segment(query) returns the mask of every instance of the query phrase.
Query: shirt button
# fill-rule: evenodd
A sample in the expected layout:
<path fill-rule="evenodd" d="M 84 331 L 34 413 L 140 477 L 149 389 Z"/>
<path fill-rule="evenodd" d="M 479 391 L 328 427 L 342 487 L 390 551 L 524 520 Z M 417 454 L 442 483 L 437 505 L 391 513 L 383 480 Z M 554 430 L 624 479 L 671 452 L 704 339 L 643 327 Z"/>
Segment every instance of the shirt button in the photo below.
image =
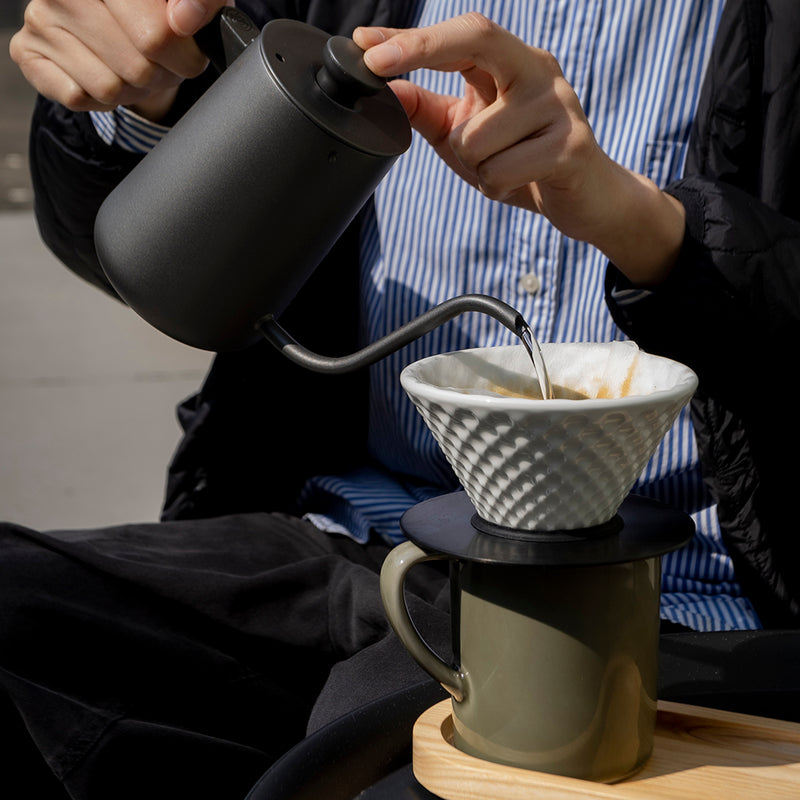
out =
<path fill-rule="evenodd" d="M 519 281 L 519 285 L 520 291 L 525 292 L 531 295 L 535 295 L 541 288 L 541 282 L 538 276 L 534 273 L 529 273 L 522 276 Z"/>

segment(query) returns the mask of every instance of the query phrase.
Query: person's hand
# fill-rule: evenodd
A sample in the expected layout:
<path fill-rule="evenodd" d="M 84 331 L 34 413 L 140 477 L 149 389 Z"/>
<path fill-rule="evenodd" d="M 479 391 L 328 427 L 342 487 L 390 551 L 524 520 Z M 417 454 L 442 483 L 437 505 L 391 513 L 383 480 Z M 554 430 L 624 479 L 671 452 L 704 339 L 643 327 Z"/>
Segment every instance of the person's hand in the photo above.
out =
<path fill-rule="evenodd" d="M 25 11 L 23 27 L 11 38 L 10 55 L 37 91 L 75 111 L 108 110 L 122 104 L 153 120 L 160 119 L 171 107 L 181 80 L 201 74 L 208 61 L 191 38 L 225 4 L 224 0 L 63 0 L 31 0 Z"/>
<path fill-rule="evenodd" d="M 471 13 L 425 28 L 402 30 L 383 28 L 358 28 L 352 37 L 365 51 L 365 64 L 376 74 L 389 77 L 422 68 L 461 72 L 466 83 L 462 97 L 440 96 L 407 81 L 395 80 L 391 84 L 414 126 L 454 171 L 491 198 L 542 213 L 567 236 L 596 244 L 638 283 L 655 283 L 662 279 L 674 261 L 683 238 L 684 220 L 682 206 L 643 177 L 635 174 L 611 160 L 598 145 L 578 99 L 552 54 L 528 45 L 478 13 Z M 640 215 L 649 221 L 646 227 L 641 227 Z"/>

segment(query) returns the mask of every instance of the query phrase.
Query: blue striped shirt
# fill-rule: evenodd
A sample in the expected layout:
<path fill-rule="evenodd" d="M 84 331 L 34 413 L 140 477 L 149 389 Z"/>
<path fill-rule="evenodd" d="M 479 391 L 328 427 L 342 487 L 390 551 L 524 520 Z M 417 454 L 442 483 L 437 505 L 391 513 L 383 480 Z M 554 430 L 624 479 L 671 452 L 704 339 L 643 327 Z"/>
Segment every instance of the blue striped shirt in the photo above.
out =
<path fill-rule="evenodd" d="M 417 134 L 409 151 L 401 158 L 378 189 L 362 241 L 361 303 L 365 339 L 376 339 L 450 296 L 473 292 L 497 296 L 521 311 L 539 341 L 606 341 L 623 338 L 604 305 L 603 286 L 607 260 L 591 246 L 564 237 L 540 216 L 487 199 L 455 176 Z M 680 176 L 691 123 L 723 0 L 575 0 L 528 2 L 493 0 L 430 0 L 420 3 L 419 25 L 431 24 L 470 10 L 480 11 L 530 44 L 553 52 L 580 99 L 600 146 L 615 160 L 663 185 Z M 346 475 L 320 476 L 308 482 L 302 500 L 309 519 L 320 527 L 365 541 L 374 532 L 391 543 L 400 541 L 399 516 L 413 504 L 459 487 L 453 473 L 418 413 L 403 392 L 397 376 L 406 364 L 430 354 L 468 347 L 510 343 L 512 334 L 491 318 L 470 313 L 448 323 L 370 368 L 369 445 L 372 463 Z M 633 490 L 691 512 L 698 530 L 690 546 L 663 558 L 662 617 L 701 631 L 759 627 L 758 618 L 739 587 L 722 541 L 715 510 L 702 481 L 688 411 L 683 412 L 654 455 Z M 461 75 L 422 70 L 410 78 L 439 93 L 459 94 Z"/>

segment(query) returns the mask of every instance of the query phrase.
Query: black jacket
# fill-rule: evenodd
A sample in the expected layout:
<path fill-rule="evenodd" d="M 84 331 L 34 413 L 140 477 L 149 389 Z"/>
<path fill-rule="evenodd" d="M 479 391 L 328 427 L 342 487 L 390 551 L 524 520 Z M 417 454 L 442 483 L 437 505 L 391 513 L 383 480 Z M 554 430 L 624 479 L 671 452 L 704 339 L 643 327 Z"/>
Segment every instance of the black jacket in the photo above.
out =
<path fill-rule="evenodd" d="M 800 476 L 800 435 L 795 413 L 794 378 L 800 344 L 800 60 L 800 14 L 795 0 L 729 0 L 725 9 L 691 137 L 685 178 L 668 189 L 684 203 L 689 221 L 681 261 L 667 283 L 643 301 L 626 306 L 608 298 L 617 323 L 646 349 L 675 358 L 695 368 L 701 383 L 691 406 L 704 473 L 718 504 L 725 543 L 733 559 L 739 579 L 766 627 L 797 626 L 800 621 L 800 523 L 794 496 Z M 608 290 L 624 288 L 624 282 L 612 267 L 608 274 Z"/>
<path fill-rule="evenodd" d="M 728 0 L 694 129 L 685 179 L 669 188 L 688 208 L 687 236 L 680 261 L 667 284 L 636 305 L 619 305 L 613 292 L 625 283 L 612 266 L 608 273 L 609 303 L 617 323 L 644 347 L 690 364 L 702 379 L 692 409 L 702 460 L 719 507 L 726 541 L 741 581 L 766 625 L 794 626 L 800 622 L 800 525 L 795 521 L 793 495 L 800 438 L 793 418 L 792 373 L 800 338 L 800 115 L 796 114 L 800 76 L 800 18 L 793 0 Z M 177 518 L 261 509 L 288 511 L 306 475 L 343 469 L 366 459 L 366 375 L 320 376 L 295 367 L 265 344 L 217 357 L 201 391 L 178 410 L 185 433 L 170 469 L 164 518 Z M 98 142 L 87 115 L 72 113 L 41 99 L 35 112 L 31 148 L 37 214 L 43 238 L 68 267 L 110 292 L 94 253 L 92 227 L 98 204 L 138 159 Z M 356 347 L 357 225 L 343 237 L 281 319 L 284 326 L 310 348 L 334 356 Z M 244 0 L 240 4 L 260 25 L 276 15 L 305 19 L 333 33 L 349 33 L 356 24 L 404 25 L 413 22 L 415 2 L 399 0 L 275 2 Z M 207 85 L 208 77 L 184 84 L 175 113 L 187 108 Z"/>

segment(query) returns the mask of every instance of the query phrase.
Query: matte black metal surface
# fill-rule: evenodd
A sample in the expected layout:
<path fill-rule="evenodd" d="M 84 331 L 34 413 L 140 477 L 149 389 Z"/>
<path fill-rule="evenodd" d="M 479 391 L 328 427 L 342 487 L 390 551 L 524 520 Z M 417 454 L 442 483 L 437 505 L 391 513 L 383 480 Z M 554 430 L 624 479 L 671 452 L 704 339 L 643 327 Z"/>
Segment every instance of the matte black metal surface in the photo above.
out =
<path fill-rule="evenodd" d="M 333 52 L 339 54 L 338 58 L 330 57 L 331 36 L 302 22 L 281 19 L 269 23 L 263 30 L 260 41 L 261 52 L 270 74 L 289 100 L 315 124 L 335 139 L 367 154 L 383 158 L 397 157 L 407 149 L 411 142 L 411 129 L 405 112 L 396 97 L 383 80 L 373 75 L 376 84 L 370 84 L 366 69 L 359 71 L 354 63 L 353 52 L 340 46 L 342 37 L 334 37 Z M 321 87 L 317 76 L 322 69 L 329 72 L 331 79 L 326 85 L 327 90 Z M 351 92 L 347 92 L 345 85 L 349 76 Z M 342 57 L 345 50 L 349 53 L 349 60 Z M 332 68 L 334 62 L 340 67 L 337 71 Z M 375 91 L 377 84 L 383 84 L 383 88 Z M 324 58 L 327 47 L 330 56 Z M 337 93 L 344 90 L 345 98 Z"/>
<path fill-rule="evenodd" d="M 363 52 L 353 40 L 343 36 L 332 36 L 323 47 L 323 66 L 317 73 L 317 83 L 329 97 L 351 109 L 359 99 L 375 94 L 386 86 L 386 80 L 374 74 L 367 68 L 363 58 Z"/>
<path fill-rule="evenodd" d="M 662 555 L 686 544 L 694 534 L 694 522 L 687 514 L 650 499 L 630 494 L 623 503 L 611 524 L 583 530 L 526 533 L 522 531 L 489 533 L 485 523 L 480 531 L 471 523 L 476 512 L 465 492 L 459 491 L 422 502 L 408 510 L 401 519 L 401 527 L 408 538 L 427 551 L 441 553 L 466 561 L 515 565 L 560 566 L 585 566 L 620 563 Z"/>
<path fill-rule="evenodd" d="M 210 60 L 214 68 L 219 72 L 224 71 L 246 47 L 251 42 L 260 34 L 260 30 L 246 14 L 237 8 L 226 6 L 217 13 L 212 21 L 194 35 L 194 39 L 200 48 Z"/>
<path fill-rule="evenodd" d="M 232 350 L 251 344 L 259 337 L 255 324 L 267 314 L 280 315 L 371 195 L 400 152 L 411 140 L 410 125 L 401 105 L 388 87 L 358 101 L 351 110 L 325 95 L 316 80 L 328 36 L 317 28 L 289 20 L 275 20 L 253 41 L 177 124 L 105 200 L 96 219 L 95 240 L 102 268 L 123 300 L 150 324 L 179 341 L 208 350 Z"/>
<path fill-rule="evenodd" d="M 509 305 L 495 298 L 484 295 L 469 294 L 451 298 L 435 306 L 409 322 L 354 353 L 343 356 L 331 357 L 313 353 L 300 345 L 270 316 L 261 320 L 258 327 L 268 341 L 294 362 L 310 370 L 329 373 L 345 373 L 373 363 L 406 345 L 461 313 L 472 312 L 484 313 L 496 319 L 518 336 L 525 323 L 520 314 Z"/>

